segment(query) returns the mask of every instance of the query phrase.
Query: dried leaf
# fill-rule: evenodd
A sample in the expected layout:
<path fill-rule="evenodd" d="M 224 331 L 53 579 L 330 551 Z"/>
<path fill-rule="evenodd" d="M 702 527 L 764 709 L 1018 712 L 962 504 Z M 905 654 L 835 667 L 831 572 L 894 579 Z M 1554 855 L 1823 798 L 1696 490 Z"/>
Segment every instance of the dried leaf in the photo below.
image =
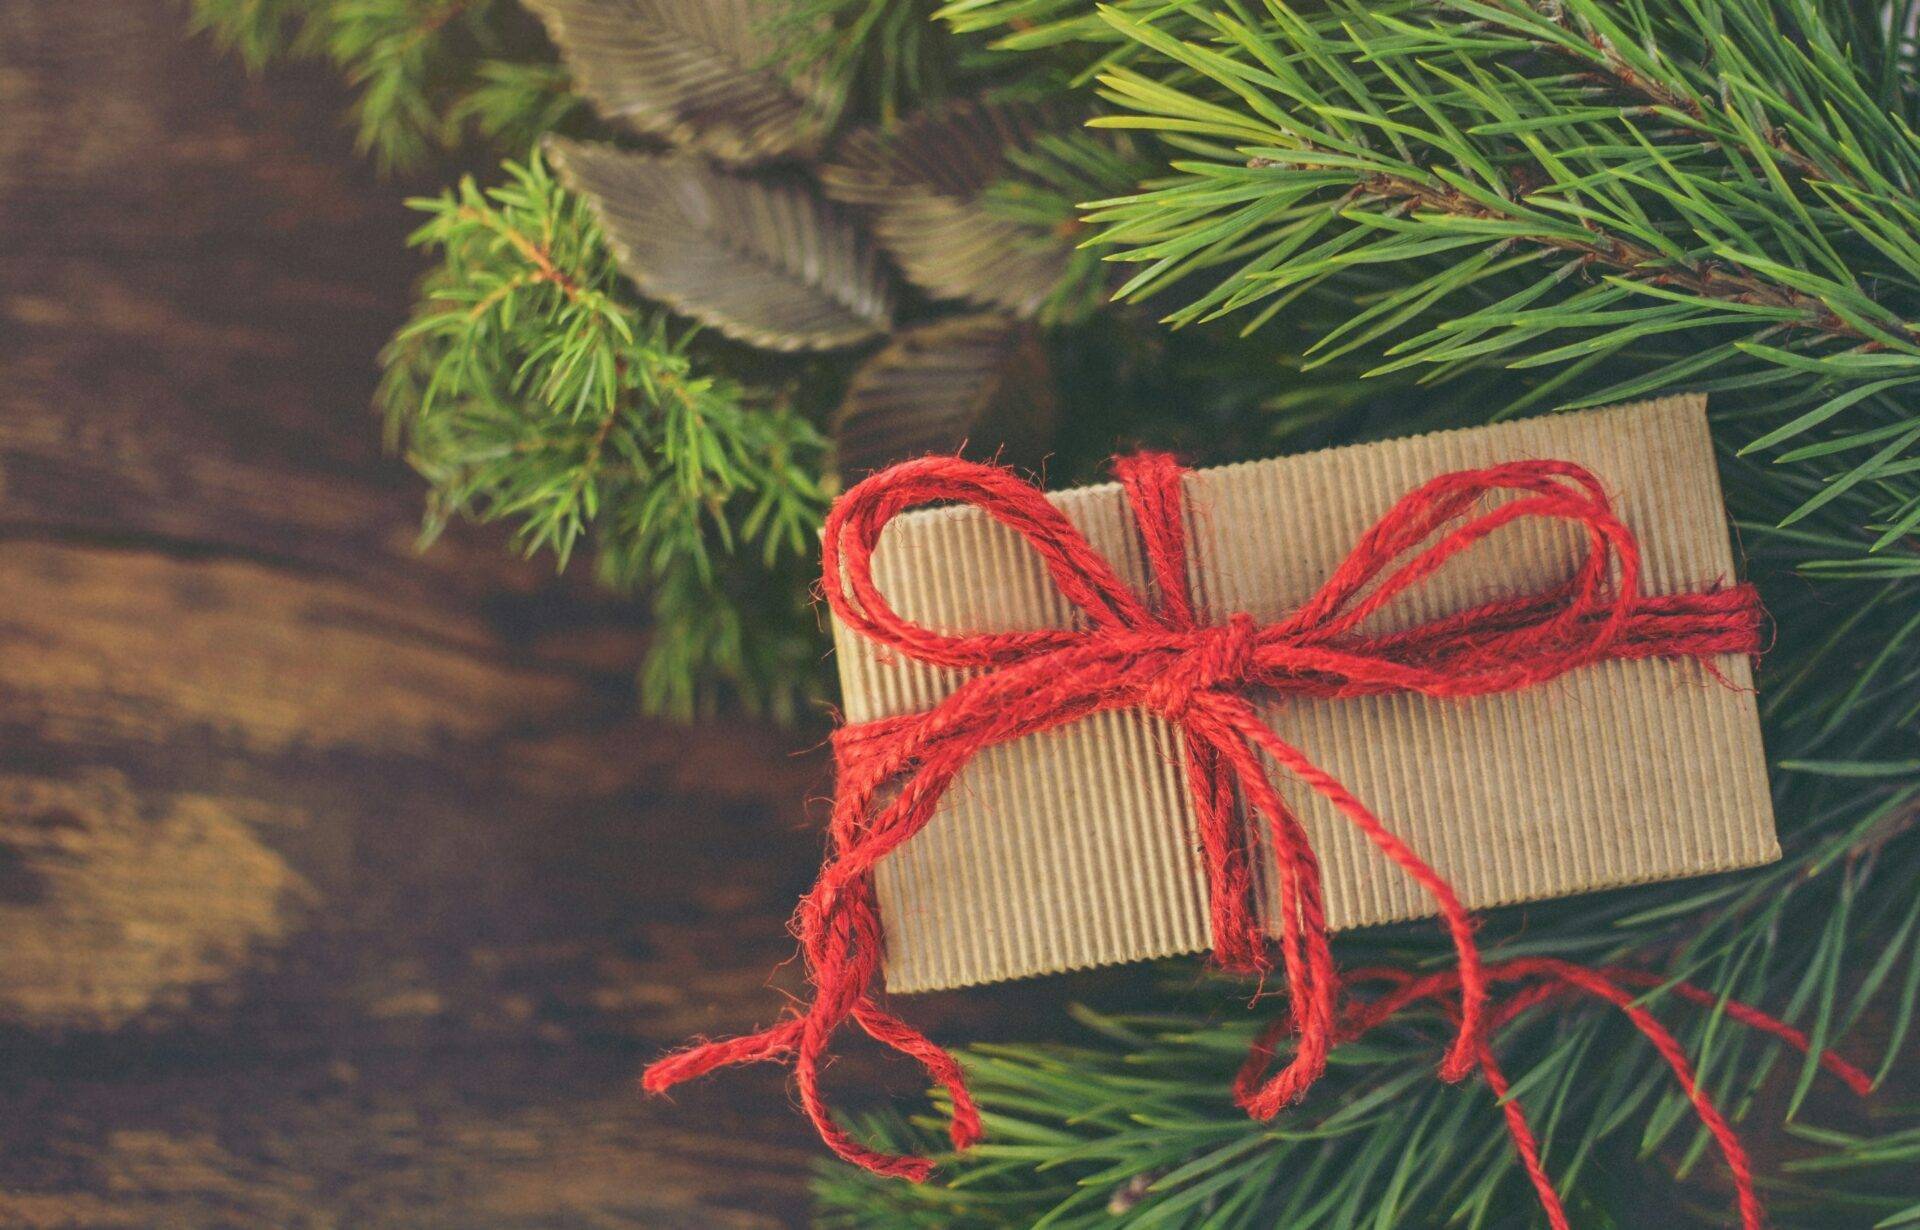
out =
<path fill-rule="evenodd" d="M 873 207 L 875 233 L 910 281 L 935 295 L 1005 308 L 1027 318 L 1036 314 L 1068 272 L 1073 247 L 1066 239 L 1044 234 L 981 207 L 979 195 L 1008 173 L 1007 150 L 1027 147 L 1036 136 L 1066 127 L 1052 109 L 1039 106 L 962 101 L 928 111 L 890 130 L 863 130 L 843 141 L 821 176 L 829 194 L 842 201 Z"/>
<path fill-rule="evenodd" d="M 780 5 L 763 0 L 527 0 L 560 48 L 580 90 L 606 119 L 737 164 L 781 157 L 807 157 L 816 152 L 830 122 L 831 106 L 815 84 L 778 73 Z"/>
<path fill-rule="evenodd" d="M 1008 171 L 1007 150 L 1027 147 L 1037 135 L 1071 126 L 1056 107 L 1033 103 L 992 103 L 973 100 L 956 100 L 921 112 L 892 127 L 863 129 L 848 134 L 834 149 L 824 175 L 831 192 L 840 199 L 859 204 L 886 205 L 900 189 L 917 189 L 964 201 L 972 200 Z"/>
<path fill-rule="evenodd" d="M 997 312 L 939 319 L 904 331 L 857 370 L 832 421 L 840 474 L 848 481 L 907 458 L 937 453 L 999 458 L 1017 464 L 1037 465 L 1051 439 L 1056 406 L 1045 353 L 1033 326 Z"/>
<path fill-rule="evenodd" d="M 550 139 L 546 148 L 567 184 L 591 202 L 622 268 L 644 294 L 735 338 L 771 350 L 823 350 L 854 344 L 888 331 L 891 321 L 891 291 L 877 255 L 853 220 L 803 180 L 750 177 L 715 168 L 684 156 L 657 157 L 600 145 Z"/>

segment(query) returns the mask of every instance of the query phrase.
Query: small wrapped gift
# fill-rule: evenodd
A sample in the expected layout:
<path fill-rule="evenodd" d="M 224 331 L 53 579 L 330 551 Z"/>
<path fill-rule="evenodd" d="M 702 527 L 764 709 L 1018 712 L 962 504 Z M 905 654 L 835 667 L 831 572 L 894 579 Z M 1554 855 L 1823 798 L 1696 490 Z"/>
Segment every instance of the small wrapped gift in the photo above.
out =
<path fill-rule="evenodd" d="M 1265 1121 L 1305 1095 L 1336 1048 L 1420 1004 L 1437 1004 L 1456 1029 L 1439 1074 L 1453 1081 L 1477 1070 L 1494 1095 L 1550 1225 L 1569 1225 L 1530 1128 L 1492 1049 L 1493 1025 L 1557 996 L 1589 996 L 1619 1007 L 1665 1058 L 1730 1164 L 1745 1225 L 1760 1221 L 1749 1160 L 1670 1033 L 1636 1001 L 1649 985 L 1710 1005 L 1714 994 L 1643 969 L 1586 967 L 1545 955 L 1486 962 L 1475 944 L 1471 908 L 1750 866 L 1778 857 L 1748 659 L 1761 648 L 1763 615 L 1752 587 L 1736 583 L 1702 400 L 1680 398 L 1194 472 L 1152 453 L 1119 460 L 1117 484 L 1047 496 L 1008 470 L 943 456 L 907 462 L 862 481 L 836 503 L 823 532 L 823 583 L 834 617 L 848 721 L 834 736 L 837 776 L 828 856 L 796 919 L 812 995 L 761 1032 L 691 1046 L 652 1063 L 643 1083 L 656 1093 L 724 1065 L 790 1062 L 800 1104 L 836 1155 L 881 1174 L 924 1180 L 935 1160 L 879 1152 L 834 1120 L 820 1082 L 836 1033 L 851 1026 L 918 1062 L 947 1091 L 954 1148 L 979 1140 L 984 1123 L 956 1060 L 905 1020 L 882 992 L 932 989 L 1207 949 L 1221 968 L 1283 979 L 1287 1006 L 1260 1033 L 1232 1087 L 1238 1105 Z M 1330 930 L 1438 912 L 1457 952 L 1454 966 L 1422 971 L 1338 968 Z M 1805 1049 L 1807 1036 L 1750 1005 L 1725 1003 L 1728 1015 Z M 1829 1053 L 1820 1062 L 1859 1092 L 1869 1078 Z"/>
<path fill-rule="evenodd" d="M 1610 659 L 1524 689 L 1462 699 L 1400 693 L 1349 698 L 1255 697 L 1260 718 L 1360 798 L 1455 888 L 1470 909 L 1754 866 L 1779 857 L 1748 658 L 1730 653 L 1710 660 L 1720 682 L 1689 658 Z M 1210 947 L 1207 887 L 1178 734 L 1157 714 L 1122 708 L 982 751 L 958 773 L 927 827 L 881 861 L 875 873 L 889 990 L 916 992 L 1197 951 Z M 1190 583 L 1203 625 L 1243 611 L 1264 624 L 1297 609 L 1399 498 L 1437 474 L 1527 459 L 1566 459 L 1597 475 L 1639 545 L 1642 592 L 1661 596 L 1726 586 L 1735 575 L 1703 399 L 1688 397 L 1433 434 L 1188 473 L 1185 477 Z M 875 582 L 902 617 L 933 628 L 978 633 L 1087 625 L 1022 538 L 978 508 L 948 505 L 895 517 L 873 556 Z M 1586 547 L 1576 526 L 1540 520 L 1508 525 L 1381 610 L 1368 629 L 1391 631 L 1565 579 Z M 1317 793 L 1275 772 L 1277 785 L 1304 825 L 1323 876 L 1327 925 L 1340 930 L 1435 912 L 1431 897 Z M 973 672 L 938 668 L 873 642 L 836 620 L 834 637 L 849 724 L 930 710 Z M 1111 483 L 1049 497 L 1130 587 L 1148 592 L 1148 568 L 1125 492 Z M 1279 934 L 1272 848 L 1258 845 L 1256 905 L 1265 930 Z"/>

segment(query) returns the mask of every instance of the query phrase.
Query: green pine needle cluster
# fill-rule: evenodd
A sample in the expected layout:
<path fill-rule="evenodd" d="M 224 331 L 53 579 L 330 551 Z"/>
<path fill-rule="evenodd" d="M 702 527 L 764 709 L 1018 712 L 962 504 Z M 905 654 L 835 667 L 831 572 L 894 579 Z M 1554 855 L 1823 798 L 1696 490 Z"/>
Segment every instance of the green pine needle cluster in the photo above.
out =
<path fill-rule="evenodd" d="M 413 202 L 430 217 L 413 238 L 440 262 L 424 285 L 418 312 L 389 347 L 380 395 L 392 439 L 431 485 L 430 534 L 454 516 L 511 522 L 522 550 L 551 552 L 563 566 L 584 540 L 592 542 L 601 576 L 619 588 L 646 587 L 663 618 L 643 674 L 645 697 L 653 708 L 687 716 L 700 707 L 702 682 L 722 681 L 756 707 L 788 714 L 814 678 L 809 623 L 770 621 L 764 637 L 747 633 L 740 602 L 742 551 L 768 569 L 806 558 L 826 497 L 819 478 L 824 440 L 781 398 L 714 373 L 688 351 L 694 334 L 638 301 L 620 276 L 584 201 L 564 191 L 539 158 L 506 167 L 507 183 L 482 191 L 471 179 L 439 197 Z"/>
<path fill-rule="evenodd" d="M 1920 524 L 1920 428 L 1906 412 L 1920 368 L 1920 135 L 1912 128 L 1916 97 L 1892 47 L 1860 63 L 1853 50 L 1878 32 L 1868 21 L 1835 22 L 1813 2 L 1690 0 L 1640 6 L 1585 0 L 1350 3 L 1309 14 L 1186 7 L 1163 23 L 1111 7 L 1102 15 L 1140 54 L 1100 74 L 1102 94 L 1126 112 L 1094 123 L 1163 132 L 1177 149 L 1171 182 L 1100 206 L 1092 215 L 1120 259 L 1141 265 L 1122 292 L 1135 297 L 1185 281 L 1203 288 L 1169 318 L 1175 325 L 1245 311 L 1251 329 L 1328 282 L 1393 280 L 1314 347 L 1315 359 L 1377 350 L 1377 372 L 1419 368 L 1432 378 L 1491 362 L 1536 376 L 1531 405 L 1597 405 L 1682 386 L 1719 395 L 1730 440 L 1747 452 L 1810 465 L 1814 486 L 1780 521 L 1791 526 L 1831 502 L 1847 498 L 1882 569 L 1920 569 L 1908 538 Z"/>
<path fill-rule="evenodd" d="M 254 71 L 280 59 L 321 59 L 333 64 L 356 94 L 350 113 L 358 147 L 384 170 L 416 169 L 433 153 L 454 148 L 469 131 L 499 142 L 502 148 L 521 150 L 579 106 L 531 23 L 511 0 L 191 0 L 191 24 L 237 55 Z"/>

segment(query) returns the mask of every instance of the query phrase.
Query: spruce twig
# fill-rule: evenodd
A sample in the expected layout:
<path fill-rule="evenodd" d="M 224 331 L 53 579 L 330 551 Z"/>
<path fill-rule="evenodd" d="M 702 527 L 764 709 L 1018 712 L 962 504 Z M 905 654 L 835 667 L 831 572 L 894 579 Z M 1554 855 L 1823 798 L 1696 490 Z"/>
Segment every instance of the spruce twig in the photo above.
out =
<path fill-rule="evenodd" d="M 585 204 L 562 189 L 538 157 L 524 166 L 508 165 L 508 184 L 483 192 L 470 181 L 441 197 L 415 202 L 429 217 L 414 241 L 440 253 L 443 264 L 427 285 L 419 311 L 389 349 L 381 396 L 391 435 L 433 486 L 429 533 L 454 516 L 511 522 L 523 551 L 551 551 L 562 566 L 583 541 L 593 536 L 603 577 L 620 588 L 647 585 L 661 623 L 642 674 L 644 697 L 656 708 L 685 715 L 702 706 L 714 682 L 723 682 L 750 702 L 786 713 L 814 684 L 803 611 L 774 605 L 763 625 L 739 605 L 738 595 L 755 581 L 736 554 L 740 545 L 755 548 L 763 570 L 804 566 L 825 497 L 818 480 L 824 441 L 779 397 L 694 368 L 684 333 L 633 298 Z"/>
<path fill-rule="evenodd" d="M 333 64 L 356 94 L 351 110 L 357 143 L 385 172 L 417 168 L 434 152 L 454 147 L 470 127 L 510 149 L 523 149 L 538 135 L 561 122 L 579 103 L 567 93 L 567 79 L 534 51 L 525 50 L 521 27 L 529 21 L 510 0 L 191 0 L 191 22 L 224 48 L 237 52 L 253 72 L 278 59 L 321 59 Z"/>
<path fill-rule="evenodd" d="M 1856 551 L 1898 553 L 1920 522 L 1920 492 L 1899 397 L 1920 382 L 1920 248 L 1910 238 L 1920 211 L 1920 138 L 1907 123 L 1904 90 L 1863 79 L 1814 5 L 1745 0 L 1709 8 L 1679 0 L 1621 10 L 1592 0 L 1476 0 L 1368 5 L 1339 0 L 1323 15 L 1254 19 L 1234 7 L 1142 20 L 1130 4 L 1103 12 L 1139 55 L 1101 75 L 1105 95 L 1124 112 L 1095 123 L 1157 131 L 1190 153 L 1153 189 L 1101 203 L 1091 215 L 1117 259 L 1142 265 L 1124 290 L 1135 296 L 1200 286 L 1176 325 L 1254 309 L 1258 325 L 1309 291 L 1367 277 L 1390 265 L 1419 271 L 1325 341 L 1329 353 L 1383 345 L 1382 371 L 1506 364 L 1518 371 L 1560 370 L 1549 385 L 1585 405 L 1699 384 L 1709 370 L 1740 445 L 1811 465 L 1820 484 L 1782 518 L 1787 526 L 1842 497 L 1868 531 Z M 1601 363 L 1616 377 L 1608 383 L 1585 379 Z M 1773 421 L 1743 412 L 1765 401 Z"/>

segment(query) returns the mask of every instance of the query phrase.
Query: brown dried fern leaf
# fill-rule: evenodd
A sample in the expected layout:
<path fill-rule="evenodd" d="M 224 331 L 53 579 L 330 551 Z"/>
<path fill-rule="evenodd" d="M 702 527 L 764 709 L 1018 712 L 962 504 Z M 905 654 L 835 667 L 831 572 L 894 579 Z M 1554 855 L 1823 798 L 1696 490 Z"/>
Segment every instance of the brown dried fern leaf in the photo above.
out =
<path fill-rule="evenodd" d="M 756 178 L 713 167 L 686 156 L 652 156 L 605 145 L 550 139 L 546 150 L 569 187 L 587 197 L 622 268 L 643 294 L 732 337 L 767 350 L 822 350 L 857 344 L 891 328 L 892 292 L 875 249 L 853 219 L 800 178 Z"/>
<path fill-rule="evenodd" d="M 875 234 L 909 280 L 935 296 L 1002 308 L 1026 318 L 1037 314 L 1068 271 L 1072 245 L 990 212 L 977 201 L 981 193 L 1008 173 L 1007 151 L 1025 147 L 1038 135 L 1068 126 L 1051 108 L 1028 104 L 1001 104 L 961 101 L 931 110 L 889 130 L 863 130 L 842 141 L 821 174 L 829 196 L 873 209 Z"/>
<path fill-rule="evenodd" d="M 736 164 L 815 154 L 829 126 L 830 104 L 815 84 L 777 72 L 780 6 L 763 0 L 526 0 L 560 49 L 578 87 L 605 119 Z"/>

